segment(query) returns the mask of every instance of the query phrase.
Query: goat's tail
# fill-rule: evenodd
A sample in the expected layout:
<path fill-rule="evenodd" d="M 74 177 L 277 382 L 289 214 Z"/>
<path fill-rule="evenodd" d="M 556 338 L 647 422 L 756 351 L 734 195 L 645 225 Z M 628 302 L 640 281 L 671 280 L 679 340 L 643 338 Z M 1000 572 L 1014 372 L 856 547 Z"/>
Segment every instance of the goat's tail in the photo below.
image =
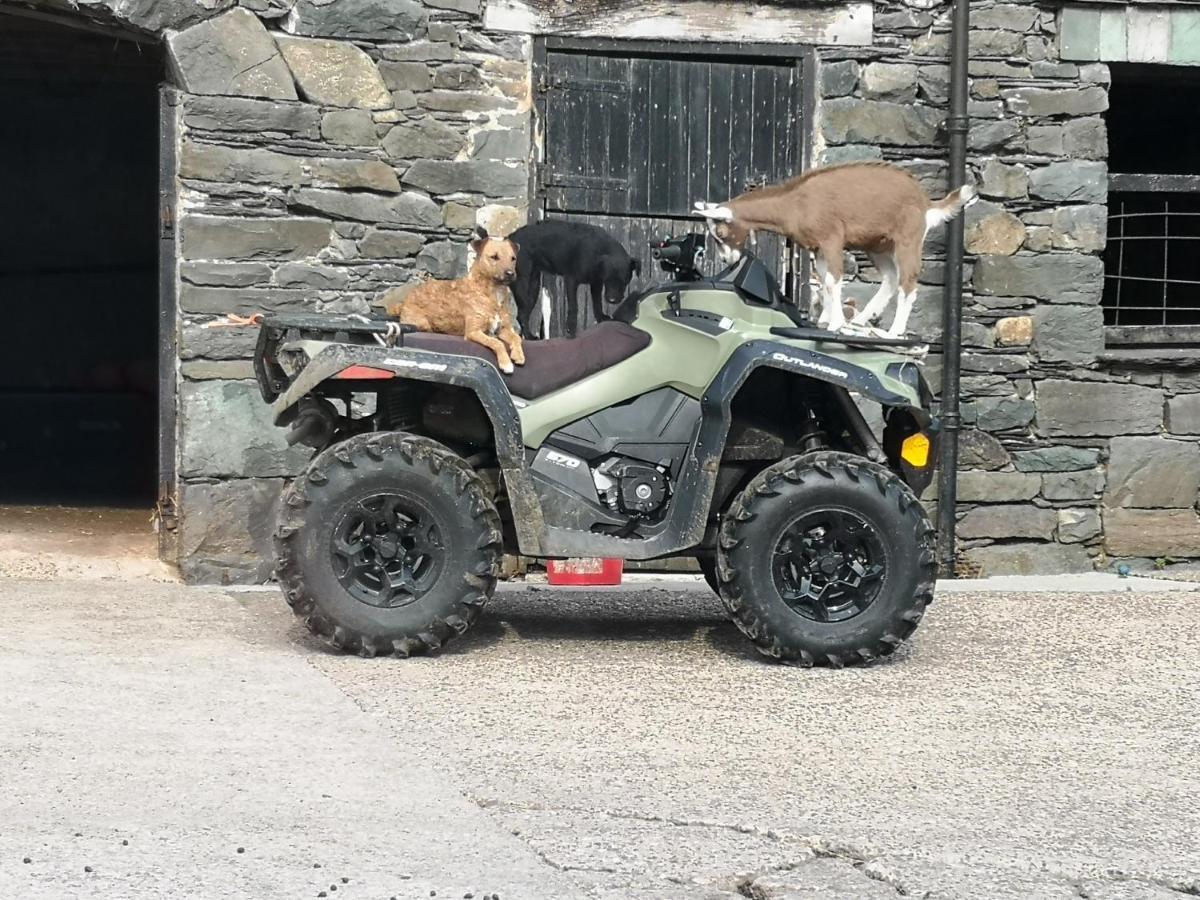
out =
<path fill-rule="evenodd" d="M 964 185 L 929 207 L 925 214 L 926 232 L 952 219 L 966 207 L 978 199 L 978 192 L 972 185 Z"/>

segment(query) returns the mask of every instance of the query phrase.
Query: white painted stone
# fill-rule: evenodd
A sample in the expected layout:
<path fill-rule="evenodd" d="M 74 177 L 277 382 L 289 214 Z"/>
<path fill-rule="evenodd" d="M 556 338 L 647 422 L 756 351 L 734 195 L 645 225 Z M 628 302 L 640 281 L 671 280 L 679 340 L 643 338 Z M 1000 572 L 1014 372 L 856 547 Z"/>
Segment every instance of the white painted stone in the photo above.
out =
<path fill-rule="evenodd" d="M 485 30 L 538 34 L 667 40 L 716 40 L 790 44 L 800 42 L 841 45 L 869 45 L 872 39 L 873 3 L 855 2 L 835 5 L 795 7 L 763 3 L 731 4 L 714 0 L 695 0 L 684 8 L 664 0 L 619 0 L 607 4 L 607 10 L 584 17 L 552 0 L 489 0 L 484 13 Z"/>
<path fill-rule="evenodd" d="M 1164 62 L 1168 59 L 1170 43 L 1170 21 L 1167 9 L 1153 9 L 1129 8 L 1127 12 L 1128 34 L 1128 60 L 1132 62 Z"/>

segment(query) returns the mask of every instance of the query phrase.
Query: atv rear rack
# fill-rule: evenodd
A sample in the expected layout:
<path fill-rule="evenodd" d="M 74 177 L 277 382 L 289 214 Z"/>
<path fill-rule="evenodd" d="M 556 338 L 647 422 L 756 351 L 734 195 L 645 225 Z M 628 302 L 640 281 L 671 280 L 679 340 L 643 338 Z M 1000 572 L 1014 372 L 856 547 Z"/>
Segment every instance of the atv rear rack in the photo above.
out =
<path fill-rule="evenodd" d="M 288 386 L 288 378 L 277 358 L 277 348 L 281 344 L 299 340 L 318 340 L 342 343 L 390 346 L 403 345 L 403 335 L 417 331 L 414 326 L 402 324 L 391 318 L 382 316 L 298 314 L 272 314 L 264 317 L 261 324 L 254 357 L 254 367 L 261 394 L 267 402 L 272 402 Z"/>

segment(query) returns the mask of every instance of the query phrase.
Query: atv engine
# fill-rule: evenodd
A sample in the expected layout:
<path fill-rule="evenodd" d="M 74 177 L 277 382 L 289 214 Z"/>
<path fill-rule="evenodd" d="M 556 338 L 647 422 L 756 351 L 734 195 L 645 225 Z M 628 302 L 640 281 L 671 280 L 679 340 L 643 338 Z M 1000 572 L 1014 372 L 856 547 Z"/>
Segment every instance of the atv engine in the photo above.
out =
<path fill-rule="evenodd" d="M 668 497 L 669 485 L 666 469 L 623 457 L 611 457 L 593 469 L 593 478 L 598 494 L 606 505 L 614 511 L 633 516 L 646 516 L 659 510 Z"/>

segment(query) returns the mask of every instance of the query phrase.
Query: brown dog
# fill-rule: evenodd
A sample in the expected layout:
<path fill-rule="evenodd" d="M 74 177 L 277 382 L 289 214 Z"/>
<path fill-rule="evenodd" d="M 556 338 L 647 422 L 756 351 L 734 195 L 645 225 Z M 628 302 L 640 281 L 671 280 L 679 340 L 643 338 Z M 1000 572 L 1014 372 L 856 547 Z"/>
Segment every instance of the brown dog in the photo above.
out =
<path fill-rule="evenodd" d="M 467 276 L 456 280 L 430 280 L 413 289 L 401 300 L 387 304 L 387 311 L 402 323 L 412 325 L 422 331 L 461 335 L 492 350 L 496 356 L 499 369 L 506 374 L 512 374 L 514 364 L 523 365 L 525 361 L 521 337 L 514 331 L 510 308 L 510 285 L 515 281 L 517 245 L 508 239 L 491 239 L 481 230 L 470 244 L 476 255 L 476 260 Z M 383 296 L 385 304 L 393 290 Z"/>

